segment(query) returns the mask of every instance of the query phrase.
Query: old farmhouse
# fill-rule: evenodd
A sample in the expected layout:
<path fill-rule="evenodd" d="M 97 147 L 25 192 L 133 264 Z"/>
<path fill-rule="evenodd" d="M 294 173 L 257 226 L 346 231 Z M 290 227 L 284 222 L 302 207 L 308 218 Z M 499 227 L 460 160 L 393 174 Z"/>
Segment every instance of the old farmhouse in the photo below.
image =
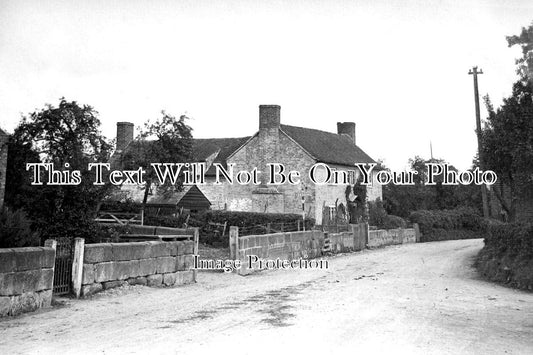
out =
<path fill-rule="evenodd" d="M 348 200 L 355 197 L 347 191 L 348 184 L 333 184 L 317 185 L 310 181 L 308 174 L 310 168 L 317 163 L 324 163 L 333 169 L 357 171 L 354 164 L 359 163 L 374 163 L 374 160 L 356 145 L 355 122 L 337 122 L 337 134 L 308 128 L 298 127 L 280 124 L 280 105 L 260 105 L 259 110 L 259 129 L 253 136 L 237 138 L 194 139 L 194 154 L 195 162 L 205 162 L 207 170 L 206 175 L 206 184 L 196 186 L 209 201 L 212 209 L 274 213 L 304 213 L 308 217 L 315 218 L 317 225 L 330 216 L 346 213 Z M 215 162 L 227 169 L 233 164 L 234 171 L 259 169 L 261 182 L 259 185 L 249 184 L 227 183 L 224 179 L 222 185 L 215 185 Z M 289 184 L 273 185 L 266 184 L 268 163 L 279 163 L 284 165 L 287 170 L 299 170 L 302 183 L 293 185 Z M 125 150 L 133 139 L 133 124 L 121 121 L 117 126 L 117 150 L 118 154 Z M 369 201 L 382 197 L 381 185 L 373 184 L 367 187 L 367 197 Z"/>

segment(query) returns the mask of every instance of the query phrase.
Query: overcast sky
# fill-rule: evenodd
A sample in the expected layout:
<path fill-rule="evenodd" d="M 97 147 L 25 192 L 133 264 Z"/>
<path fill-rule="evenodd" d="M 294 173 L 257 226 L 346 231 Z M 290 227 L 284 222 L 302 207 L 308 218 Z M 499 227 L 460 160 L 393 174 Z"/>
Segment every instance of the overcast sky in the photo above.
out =
<path fill-rule="evenodd" d="M 399 170 L 416 154 L 428 159 L 430 139 L 435 157 L 443 158 L 462 169 L 469 167 L 476 150 L 473 84 L 468 69 L 477 64 L 485 72 L 479 77 L 480 95 L 489 94 L 496 105 L 511 91 L 511 85 L 517 79 L 514 61 L 521 53 L 519 48 L 508 48 L 505 36 L 515 34 L 533 21 L 533 1 L 470 1 L 337 1 L 331 0 L 309 1 L 133 1 L 0 1 L 0 126 L 11 133 L 22 115 L 43 108 L 46 103 L 57 104 L 60 97 L 91 105 L 99 112 L 104 135 L 114 139 L 117 121 L 129 121 L 138 126 L 148 119 L 158 118 L 162 109 L 177 116 L 187 113 L 196 138 L 239 137 L 254 134 L 258 127 L 258 104 L 280 104 L 282 123 L 336 132 L 336 121 L 356 121 L 358 145 L 375 159 L 384 159 L 388 166 Z"/>

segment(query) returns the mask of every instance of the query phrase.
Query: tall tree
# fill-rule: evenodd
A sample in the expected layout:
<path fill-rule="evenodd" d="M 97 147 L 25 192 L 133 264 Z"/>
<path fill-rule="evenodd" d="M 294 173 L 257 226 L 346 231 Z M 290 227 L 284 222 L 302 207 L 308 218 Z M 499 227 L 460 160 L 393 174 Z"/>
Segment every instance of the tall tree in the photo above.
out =
<path fill-rule="evenodd" d="M 513 85 L 512 95 L 504 99 L 501 107 L 494 110 L 489 98 L 484 97 L 489 115 L 482 134 L 483 142 L 483 156 L 485 167 L 497 173 L 499 180 L 510 190 L 510 199 L 506 199 L 500 186 L 494 186 L 494 190 L 503 208 L 507 212 L 510 222 L 516 218 L 516 202 L 520 196 L 524 196 L 531 192 L 533 184 L 533 82 L 520 80 Z"/>
<path fill-rule="evenodd" d="M 506 37 L 509 47 L 517 45 L 521 47 L 522 51 L 522 57 L 516 60 L 518 74 L 520 75 L 522 79 L 529 79 L 530 82 L 533 81 L 533 21 L 528 28 L 523 27 L 520 34 Z"/>
<path fill-rule="evenodd" d="M 153 163 L 167 163 L 192 162 L 192 128 L 187 125 L 188 116 L 182 115 L 178 119 L 162 110 L 162 116 L 154 122 L 149 121 L 145 123 L 144 127 L 133 143 L 127 149 L 122 158 L 122 162 L 125 168 L 134 169 L 141 167 L 146 171 L 143 201 L 142 206 L 143 212 L 146 208 L 146 205 L 149 193 L 156 179 L 155 170 L 149 165 Z M 157 186 L 158 192 L 180 191 L 182 188 L 182 182 L 180 178 L 176 184 L 172 185 L 168 184 Z"/>
<path fill-rule="evenodd" d="M 24 208 L 29 214 L 37 228 L 42 231 L 42 236 L 66 237 L 91 237 L 96 226 L 93 220 L 99 203 L 111 190 L 111 185 L 99 186 L 94 185 L 94 173 L 88 170 L 88 163 L 104 162 L 108 160 L 111 147 L 99 130 L 100 124 L 96 111 L 90 106 L 85 105 L 81 106 L 74 101 L 70 102 L 61 97 L 58 107 L 48 105 L 43 109 L 23 117 L 11 138 L 11 143 L 22 155 L 11 156 L 8 163 L 7 185 L 16 187 L 13 191 L 19 195 L 10 196 L 11 204 L 20 195 Z M 20 176 L 22 171 L 31 176 L 31 172 L 26 172 L 26 163 L 33 162 L 53 163 L 56 170 L 79 170 L 81 174 L 81 183 L 77 185 L 54 185 L 28 186 L 28 179 Z M 42 171 L 43 183 L 48 181 L 48 172 Z M 33 160 L 24 162 L 21 158 Z"/>

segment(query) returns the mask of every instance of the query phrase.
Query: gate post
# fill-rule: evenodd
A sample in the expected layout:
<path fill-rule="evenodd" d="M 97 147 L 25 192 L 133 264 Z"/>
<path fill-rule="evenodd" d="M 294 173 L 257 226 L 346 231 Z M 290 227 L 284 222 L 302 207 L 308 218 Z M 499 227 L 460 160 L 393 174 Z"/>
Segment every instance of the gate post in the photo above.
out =
<path fill-rule="evenodd" d="M 413 227 L 415 231 L 415 242 L 418 243 L 420 242 L 420 239 L 421 235 L 418 223 L 413 223 Z"/>
<path fill-rule="evenodd" d="M 84 255 L 84 238 L 75 238 L 74 251 L 72 266 L 72 290 L 77 299 L 80 296 L 82 284 Z"/>
<path fill-rule="evenodd" d="M 197 227 L 193 228 L 194 232 L 194 241 L 193 254 L 197 256 L 198 256 L 199 250 L 199 229 L 200 228 Z M 193 281 L 196 282 L 197 282 L 197 269 L 193 269 Z"/>
<path fill-rule="evenodd" d="M 44 245 L 45 247 L 49 247 L 53 248 L 54 252 L 54 261 L 52 269 L 52 292 L 53 294 L 54 287 L 55 267 L 57 251 L 57 241 L 53 239 L 46 239 Z"/>
<path fill-rule="evenodd" d="M 53 239 L 48 239 L 46 240 L 45 241 L 44 246 L 46 247 L 50 247 L 54 249 L 55 251 L 57 247 L 57 241 Z"/>
<path fill-rule="evenodd" d="M 369 241 L 369 231 L 370 233 L 369 227 L 369 223 L 367 222 L 364 223 L 365 237 L 365 249 L 368 245 Z"/>
<path fill-rule="evenodd" d="M 234 226 L 230 226 L 229 238 L 230 254 L 230 259 L 237 260 L 238 256 L 238 227 Z"/>

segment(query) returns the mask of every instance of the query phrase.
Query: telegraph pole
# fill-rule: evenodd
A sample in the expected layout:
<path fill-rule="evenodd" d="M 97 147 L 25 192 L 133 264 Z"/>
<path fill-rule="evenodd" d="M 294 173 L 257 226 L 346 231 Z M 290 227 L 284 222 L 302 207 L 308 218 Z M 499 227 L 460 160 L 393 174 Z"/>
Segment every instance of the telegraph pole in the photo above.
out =
<path fill-rule="evenodd" d="M 479 98 L 478 83 L 478 74 L 483 74 L 483 71 L 476 66 L 469 70 L 468 74 L 473 75 L 474 83 L 475 112 L 476 114 L 476 130 L 478 145 L 478 158 L 482 170 L 484 168 L 483 164 L 482 153 L 481 129 L 480 112 Z M 481 185 L 481 189 L 483 208 L 483 216 L 487 219 L 489 216 L 489 212 L 487 194 L 487 190 L 485 185 Z"/>

